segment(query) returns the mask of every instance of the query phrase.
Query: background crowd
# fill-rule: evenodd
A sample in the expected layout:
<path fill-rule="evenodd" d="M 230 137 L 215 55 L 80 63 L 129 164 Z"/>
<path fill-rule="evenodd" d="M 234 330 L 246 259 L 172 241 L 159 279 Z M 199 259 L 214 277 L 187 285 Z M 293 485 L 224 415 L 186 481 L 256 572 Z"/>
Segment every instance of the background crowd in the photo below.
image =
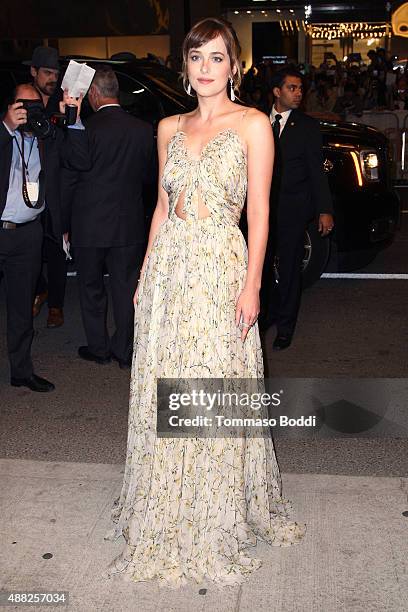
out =
<path fill-rule="evenodd" d="M 408 66 L 394 66 L 391 57 L 383 48 L 368 51 L 369 63 L 363 63 L 360 54 L 352 54 L 343 61 L 338 61 L 334 54 L 326 52 L 324 60 L 318 67 L 311 65 L 294 63 L 303 74 L 305 87 L 304 108 L 308 113 L 317 113 L 321 114 L 334 113 L 344 118 L 348 113 L 359 116 L 365 110 L 408 110 Z M 252 65 L 244 77 L 242 87 L 243 101 L 269 114 L 272 106 L 272 85 L 273 75 L 279 67 L 269 60 Z"/>
<path fill-rule="evenodd" d="M 364 110 L 408 110 L 408 63 L 398 65 L 384 48 L 378 48 L 367 53 L 368 60 L 364 61 L 359 53 L 352 53 L 340 62 L 332 52 L 325 53 L 323 62 L 318 66 L 307 64 L 300 64 L 289 58 L 288 63 L 303 73 L 305 93 L 302 109 L 309 113 L 324 114 L 333 113 L 344 119 L 347 114 L 361 115 Z M 270 115 L 273 102 L 272 86 L 274 73 L 284 66 L 274 64 L 272 60 L 264 60 L 252 65 L 244 75 L 241 92 L 241 99 L 247 104 L 253 106 Z M 167 66 L 177 70 L 176 62 L 169 56 L 166 61 Z M 150 55 L 151 60 L 158 59 Z"/>

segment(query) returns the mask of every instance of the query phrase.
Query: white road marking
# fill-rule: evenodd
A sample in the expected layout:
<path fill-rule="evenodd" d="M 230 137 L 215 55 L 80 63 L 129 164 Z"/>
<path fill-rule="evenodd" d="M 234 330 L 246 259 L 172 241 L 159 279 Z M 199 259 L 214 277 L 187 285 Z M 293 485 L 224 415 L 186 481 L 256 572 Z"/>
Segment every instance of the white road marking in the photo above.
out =
<path fill-rule="evenodd" d="M 77 272 L 75 271 L 71 272 L 67 272 L 67 276 L 70 277 L 75 277 L 77 276 Z M 107 277 L 110 275 L 108 274 L 104 274 L 105 277 Z"/>
<path fill-rule="evenodd" d="M 399 274 L 377 273 L 324 273 L 320 278 L 339 279 L 350 279 L 389 280 L 408 280 L 408 274 Z"/>

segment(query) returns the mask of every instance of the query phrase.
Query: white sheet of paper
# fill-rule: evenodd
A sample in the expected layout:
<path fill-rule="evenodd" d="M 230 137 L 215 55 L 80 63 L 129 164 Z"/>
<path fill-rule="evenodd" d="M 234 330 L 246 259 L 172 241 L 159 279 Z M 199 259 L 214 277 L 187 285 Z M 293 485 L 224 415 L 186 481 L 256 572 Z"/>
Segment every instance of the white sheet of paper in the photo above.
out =
<path fill-rule="evenodd" d="M 39 186 L 37 182 L 27 182 L 26 187 L 27 185 L 27 192 L 31 203 L 34 203 L 38 201 L 39 191 Z"/>
<path fill-rule="evenodd" d="M 94 76 L 95 70 L 84 63 L 82 64 L 75 61 L 71 60 L 68 65 L 61 84 L 62 89 L 68 89 L 68 94 L 72 97 L 78 98 L 81 94 L 85 95 L 87 92 Z"/>

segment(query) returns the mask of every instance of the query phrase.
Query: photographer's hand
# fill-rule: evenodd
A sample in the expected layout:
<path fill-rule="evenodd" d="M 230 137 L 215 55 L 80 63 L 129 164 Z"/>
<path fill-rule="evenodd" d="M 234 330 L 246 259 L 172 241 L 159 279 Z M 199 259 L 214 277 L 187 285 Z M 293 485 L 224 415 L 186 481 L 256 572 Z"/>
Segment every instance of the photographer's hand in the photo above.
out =
<path fill-rule="evenodd" d="M 13 131 L 23 124 L 27 123 L 27 111 L 23 107 L 23 102 L 17 102 L 8 106 L 8 110 L 6 114 L 3 119 L 3 121 L 9 129 L 9 130 Z"/>
<path fill-rule="evenodd" d="M 83 94 L 80 95 L 79 98 L 75 98 L 71 96 L 69 96 L 68 91 L 66 88 L 64 91 L 63 98 L 63 102 L 62 100 L 59 104 L 60 110 L 61 113 L 65 113 L 65 106 L 68 105 L 76 106 L 77 108 L 77 114 L 76 121 L 78 121 L 80 114 L 81 106 L 83 98 Z"/>

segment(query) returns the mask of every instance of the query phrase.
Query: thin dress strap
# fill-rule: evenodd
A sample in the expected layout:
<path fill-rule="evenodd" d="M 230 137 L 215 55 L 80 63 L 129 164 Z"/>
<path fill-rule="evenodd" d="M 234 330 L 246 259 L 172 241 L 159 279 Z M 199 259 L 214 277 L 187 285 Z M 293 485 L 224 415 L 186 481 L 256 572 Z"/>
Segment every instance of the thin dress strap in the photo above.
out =
<path fill-rule="evenodd" d="M 241 117 L 241 122 L 242 122 L 246 115 L 249 109 L 249 106 L 243 113 Z"/>
<path fill-rule="evenodd" d="M 181 114 L 179 114 L 178 117 L 177 126 L 177 130 L 176 130 L 178 133 L 179 129 L 180 121 L 181 117 Z"/>

